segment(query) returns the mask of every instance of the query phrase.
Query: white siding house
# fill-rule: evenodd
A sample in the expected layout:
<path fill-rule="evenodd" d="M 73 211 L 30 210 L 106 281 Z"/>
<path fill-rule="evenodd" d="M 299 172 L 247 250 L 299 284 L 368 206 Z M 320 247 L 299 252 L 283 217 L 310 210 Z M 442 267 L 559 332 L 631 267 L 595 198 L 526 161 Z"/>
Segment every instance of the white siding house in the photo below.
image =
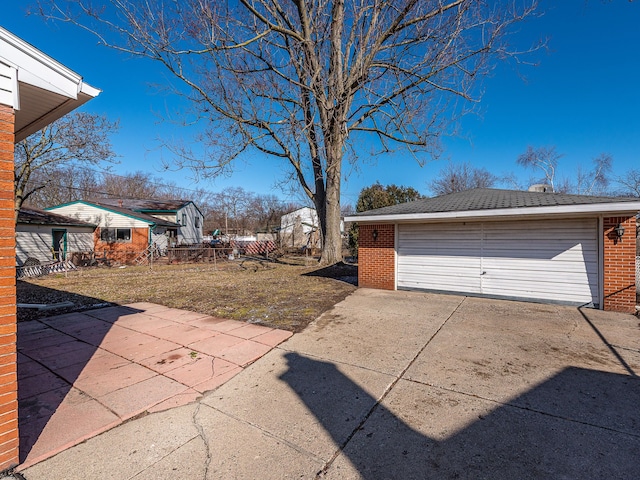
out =
<path fill-rule="evenodd" d="M 308 207 L 302 207 L 281 217 L 280 234 L 280 240 L 283 247 L 298 247 L 321 248 L 321 241 L 318 215 L 315 209 Z M 340 221 L 340 232 L 344 233 L 344 221 Z"/>
<path fill-rule="evenodd" d="M 308 248 L 320 247 L 319 242 L 318 228 L 319 224 L 316 210 L 309 207 L 303 207 L 287 214 L 281 217 L 280 234 L 280 238 L 281 242 L 284 247 L 310 247 Z"/>
<path fill-rule="evenodd" d="M 93 239 L 97 255 L 116 261 L 127 263 L 132 261 L 155 242 L 157 248 L 161 251 L 165 250 L 168 244 L 170 230 L 175 233 L 180 226 L 175 223 L 122 207 L 109 205 L 99 202 L 77 201 L 49 208 L 46 210 L 92 223 L 98 226 Z"/>
<path fill-rule="evenodd" d="M 92 253 L 94 249 L 93 235 L 96 225 L 72 218 L 33 208 L 23 207 L 19 212 L 16 228 L 16 264 L 21 267 L 27 259 L 37 260 L 42 263 L 72 258 L 75 253 Z"/>
<path fill-rule="evenodd" d="M 134 212 L 142 213 L 177 225 L 176 231 L 170 230 L 170 235 L 175 238 L 174 242 L 178 245 L 184 245 L 201 244 L 203 241 L 203 227 L 204 217 L 198 208 L 192 201 L 184 200 L 124 200 L 108 199 L 106 200 L 101 200 L 101 204 L 116 206 L 130 210 Z"/>

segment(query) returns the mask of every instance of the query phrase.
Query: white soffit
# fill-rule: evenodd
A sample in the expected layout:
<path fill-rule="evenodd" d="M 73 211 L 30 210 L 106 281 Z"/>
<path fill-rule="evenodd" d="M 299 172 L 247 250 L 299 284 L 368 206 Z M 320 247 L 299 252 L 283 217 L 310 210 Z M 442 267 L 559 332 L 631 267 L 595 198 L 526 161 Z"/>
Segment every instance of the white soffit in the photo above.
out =
<path fill-rule="evenodd" d="M 0 26 L 0 62 L 13 69 L 17 81 L 13 83 L 13 91 L 3 97 L 3 104 L 10 98 L 14 98 L 10 104 L 16 111 L 15 142 L 19 141 L 73 110 L 99 94 L 99 90 L 83 82 L 82 77 Z"/>
<path fill-rule="evenodd" d="M 582 216 L 605 215 L 636 215 L 640 210 L 640 200 L 638 201 L 568 205 L 515 208 L 508 208 L 484 210 L 426 213 L 399 214 L 387 215 L 366 215 L 345 217 L 345 221 L 364 223 L 391 223 L 439 221 L 486 219 L 493 218 L 497 219 L 501 218 L 508 219 L 512 218 L 535 217 L 545 218 L 551 216 Z"/>

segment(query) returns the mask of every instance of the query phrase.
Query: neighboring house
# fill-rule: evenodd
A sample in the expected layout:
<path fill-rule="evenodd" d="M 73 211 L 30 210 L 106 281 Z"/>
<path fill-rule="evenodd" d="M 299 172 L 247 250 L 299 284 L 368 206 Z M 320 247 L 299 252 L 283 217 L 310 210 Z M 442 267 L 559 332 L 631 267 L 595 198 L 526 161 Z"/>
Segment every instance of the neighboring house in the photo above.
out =
<path fill-rule="evenodd" d="M 18 266 L 22 266 L 27 259 L 35 259 L 43 263 L 58 260 L 73 259 L 74 254 L 94 252 L 94 232 L 96 225 L 73 218 L 34 208 L 24 207 L 19 211 L 16 229 L 16 260 Z"/>
<path fill-rule="evenodd" d="M 128 209 L 96 202 L 78 201 L 68 203 L 48 208 L 46 210 L 97 225 L 94 235 L 94 247 L 96 256 L 119 262 L 130 263 L 149 247 L 155 244 L 160 251 L 166 250 L 170 236 L 170 232 L 177 232 L 179 224 Z"/>
<path fill-rule="evenodd" d="M 2 294 L 0 298 L 0 322 L 3 332 L 0 338 L 0 369 L 4 373 L 0 380 L 2 421 L 0 425 L 0 471 L 15 467 L 19 461 L 19 430 L 17 392 L 16 335 L 15 253 L 14 168 L 14 144 L 43 128 L 98 95 L 98 90 L 83 82 L 82 77 L 9 32 L 0 27 L 0 190 L 2 207 L 0 211 L 0 255 L 4 260 L 0 265 L 0 278 Z"/>
<path fill-rule="evenodd" d="M 303 247 L 316 248 L 320 248 L 319 224 L 316 210 L 308 207 L 303 207 L 287 214 L 281 217 L 280 234 L 281 245 L 285 247 L 293 247 L 298 248 Z"/>
<path fill-rule="evenodd" d="M 184 200 L 130 200 L 104 199 L 99 202 L 104 205 L 109 205 L 121 208 L 125 208 L 134 212 L 146 214 L 165 221 L 177 224 L 177 229 L 169 229 L 170 236 L 175 239 L 172 243 L 179 245 L 188 245 L 201 244 L 203 241 L 203 230 L 204 216 L 198 208 L 192 201 Z"/>
<path fill-rule="evenodd" d="M 345 220 L 359 223 L 359 286 L 386 289 L 414 289 L 457 293 L 467 295 L 591 306 L 632 313 L 636 304 L 635 265 L 636 239 L 636 216 L 640 208 L 640 198 L 602 197 L 488 189 L 475 189 L 354 214 Z"/>

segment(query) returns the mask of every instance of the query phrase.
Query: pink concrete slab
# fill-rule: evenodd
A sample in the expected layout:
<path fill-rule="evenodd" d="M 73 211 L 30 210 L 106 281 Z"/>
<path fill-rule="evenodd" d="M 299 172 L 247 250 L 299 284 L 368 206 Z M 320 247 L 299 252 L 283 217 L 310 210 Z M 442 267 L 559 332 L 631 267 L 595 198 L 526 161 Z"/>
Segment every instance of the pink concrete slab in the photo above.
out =
<path fill-rule="evenodd" d="M 165 310 L 169 310 L 169 307 L 157 304 L 146 302 L 137 302 L 129 304 L 125 305 L 125 307 L 141 311 L 146 313 Z"/>
<path fill-rule="evenodd" d="M 130 363 L 115 369 L 111 369 L 95 373 L 81 373 L 72 385 L 91 396 L 97 398 L 149 379 L 157 375 L 157 373 L 143 366 L 134 363 Z"/>
<path fill-rule="evenodd" d="M 245 339 L 251 339 L 259 335 L 264 334 L 272 330 L 273 329 L 268 327 L 252 324 L 244 324 L 238 328 L 234 329 L 228 333 L 231 335 L 239 337 Z"/>
<path fill-rule="evenodd" d="M 18 353 L 17 370 L 17 376 L 19 381 L 26 378 L 47 373 L 50 371 L 39 363 L 33 360 L 23 354 Z"/>
<path fill-rule="evenodd" d="M 118 353 L 124 349 L 138 347 L 157 340 L 155 337 L 128 329 L 122 328 L 123 331 L 113 332 L 109 331 L 101 345 L 101 348 Z M 112 350 L 112 347 L 118 348 L 118 352 Z"/>
<path fill-rule="evenodd" d="M 216 388 L 243 370 L 240 366 L 253 361 L 264 348 L 288 338 L 291 333 L 272 330 L 263 327 L 142 302 L 124 307 L 119 306 L 56 317 L 46 321 L 59 332 L 40 322 L 32 321 L 29 326 L 18 326 L 25 354 L 19 352 L 19 415 L 23 468 L 80 442 L 144 411 L 159 411 L 193 402 L 204 392 Z M 36 356 L 59 376 L 32 359 L 30 355 Z"/>
<path fill-rule="evenodd" d="M 158 330 L 162 330 L 164 328 L 176 328 L 180 327 L 184 325 L 183 323 L 174 322 L 173 320 L 168 320 L 164 318 L 158 318 L 150 317 L 152 320 L 149 322 L 130 327 L 131 328 L 139 332 L 146 333 L 155 337 L 160 338 L 164 338 L 157 334 Z M 165 338 L 165 340 L 175 340 L 172 338 Z"/>
<path fill-rule="evenodd" d="M 139 313 L 139 314 L 132 315 L 120 318 L 120 319 L 114 323 L 119 326 L 128 328 L 140 332 L 144 332 L 165 326 L 174 324 L 176 323 L 170 320 Z"/>
<path fill-rule="evenodd" d="M 225 373 L 214 377 L 209 379 L 194 386 L 194 389 L 202 393 L 213 390 L 225 383 L 243 370 L 242 368 L 238 366 L 234 368 L 229 370 Z"/>
<path fill-rule="evenodd" d="M 76 339 L 69 335 L 52 330 L 45 332 L 39 332 L 37 333 L 24 335 L 20 334 L 17 337 L 17 350 L 28 351 L 39 350 L 46 347 L 60 345 L 69 342 L 77 341 Z"/>
<path fill-rule="evenodd" d="M 117 325 L 111 325 L 111 327 L 104 335 L 102 343 L 104 345 L 111 343 L 119 343 L 125 340 L 133 335 L 137 335 L 141 333 L 139 333 L 127 328 L 121 327 Z"/>
<path fill-rule="evenodd" d="M 112 307 L 108 307 L 91 310 L 84 312 L 86 315 L 103 320 L 103 321 L 114 322 L 122 317 L 140 312 L 141 311 L 134 308 L 132 308 L 121 306 L 114 306 Z"/>
<path fill-rule="evenodd" d="M 41 322 L 49 325 L 59 329 L 60 328 L 65 325 L 78 324 L 95 321 L 95 318 L 89 316 L 79 312 L 75 312 L 73 313 L 40 319 Z"/>
<path fill-rule="evenodd" d="M 234 320 L 225 320 L 214 324 L 210 327 L 216 331 L 223 332 L 233 334 L 234 331 L 247 325 L 245 322 L 238 321 Z M 216 319 L 219 320 L 221 319 Z"/>
<path fill-rule="evenodd" d="M 86 343 L 74 339 L 73 341 L 67 342 L 57 345 L 46 346 L 36 350 L 20 350 L 25 354 L 34 360 L 44 363 L 46 359 L 52 359 L 47 363 L 50 365 L 58 365 L 58 362 L 66 361 L 66 356 L 70 355 L 73 356 L 89 358 L 95 350 L 95 347 Z M 59 360 L 62 356 L 65 360 Z"/>
<path fill-rule="evenodd" d="M 98 333 L 104 336 L 113 326 L 111 323 L 103 321 L 87 316 L 88 321 L 84 322 L 74 322 L 66 324 L 54 325 L 56 329 L 76 338 L 78 338 L 79 334 L 91 332 L 94 333 Z"/>
<path fill-rule="evenodd" d="M 18 398 L 23 399 L 61 388 L 69 387 L 69 383 L 49 372 L 22 379 L 18 386 Z"/>
<path fill-rule="evenodd" d="M 149 334 L 163 339 L 170 340 L 185 346 L 198 341 L 217 335 L 219 333 L 209 329 L 199 328 L 186 324 L 176 324 L 171 326 L 167 326 L 148 332 Z"/>
<path fill-rule="evenodd" d="M 17 323 L 17 331 L 21 334 L 32 333 L 40 331 L 47 330 L 48 326 L 44 324 L 37 320 L 28 321 Z"/>
<path fill-rule="evenodd" d="M 251 340 L 245 340 L 242 342 L 232 346 L 222 351 L 218 356 L 228 361 L 240 366 L 248 365 L 264 355 L 271 350 L 271 347 Z"/>
<path fill-rule="evenodd" d="M 124 420 L 132 417 L 145 411 L 149 408 L 160 403 L 185 390 L 185 386 L 173 380 L 163 376 L 158 375 L 149 379 L 105 395 L 98 398 L 100 402 L 119 415 Z"/>
<path fill-rule="evenodd" d="M 217 376 L 222 375 L 236 367 L 234 364 L 224 360 L 201 354 L 193 362 L 169 371 L 165 375 L 187 386 L 192 387 Z"/>
<path fill-rule="evenodd" d="M 220 353 L 226 349 L 243 341 L 243 340 L 238 337 L 233 337 L 233 336 L 221 333 L 221 334 L 190 344 L 189 347 L 197 351 L 213 356 L 219 356 Z"/>
<path fill-rule="evenodd" d="M 153 316 L 173 321 L 180 323 L 185 323 L 192 319 L 200 318 L 205 316 L 207 316 L 203 314 L 176 309 L 166 309 L 168 310 L 157 311 L 153 312 Z"/>
<path fill-rule="evenodd" d="M 197 318 L 187 322 L 187 324 L 195 327 L 209 329 L 213 329 L 215 325 L 223 323 L 228 321 L 228 320 L 215 317 L 207 316 Z"/>
<path fill-rule="evenodd" d="M 105 339 L 108 333 L 108 329 L 103 331 L 101 328 L 95 329 L 90 328 L 73 332 L 69 332 L 69 334 L 82 341 L 89 344 L 97 347 L 100 346 Z M 111 328 L 111 324 L 105 324 L 107 325 Z"/>
<path fill-rule="evenodd" d="M 19 430 L 25 444 L 32 444 L 22 464 L 22 469 L 36 463 L 111 428 L 120 423 L 120 419 L 97 401 L 93 399 L 83 403 L 68 407 L 63 405 L 59 407 L 49 420 L 37 437 L 37 440 L 32 438 L 24 438 L 23 427 Z"/>
<path fill-rule="evenodd" d="M 80 376 L 98 377 L 106 372 L 108 372 L 130 364 L 131 362 L 117 355 L 105 351 L 99 350 L 87 362 L 83 363 L 70 365 L 60 369 L 56 370 L 56 373 L 65 380 L 71 383 L 75 382 Z"/>
<path fill-rule="evenodd" d="M 68 406 L 74 406 L 90 400 L 92 398 L 83 392 L 68 385 L 68 386 L 19 400 L 19 424 L 22 432 L 22 425 L 27 425 L 25 432 L 36 430 L 41 431 L 44 426 L 55 412 L 63 403 Z"/>
<path fill-rule="evenodd" d="M 174 369 L 194 362 L 195 358 L 202 354 L 187 348 L 178 348 L 178 349 L 163 353 L 163 354 L 141 360 L 140 363 L 148 368 L 161 374 L 165 374 L 169 371 Z"/>
<path fill-rule="evenodd" d="M 252 338 L 253 341 L 261 343 L 269 346 L 274 347 L 291 337 L 294 333 L 284 330 L 274 329 L 269 332 L 263 334 Z"/>
<path fill-rule="evenodd" d="M 201 397 L 201 393 L 193 389 L 187 388 L 186 390 L 148 409 L 149 413 L 153 413 L 163 411 L 168 409 L 186 405 L 195 401 Z"/>
<path fill-rule="evenodd" d="M 73 349 L 70 348 L 66 351 L 61 352 L 55 355 L 48 355 L 50 352 L 45 352 L 47 356 L 39 360 L 40 361 L 46 364 L 49 369 L 57 373 L 61 369 L 73 365 L 80 364 L 84 365 L 97 353 L 97 347 L 83 342 L 78 342 Z"/>
<path fill-rule="evenodd" d="M 179 348 L 182 346 L 179 344 L 165 340 L 151 337 L 154 339 L 151 341 L 136 345 L 127 343 L 119 345 L 115 344 L 110 345 L 105 348 L 112 352 L 117 354 L 127 359 L 138 362 L 148 358 L 154 357 Z"/>

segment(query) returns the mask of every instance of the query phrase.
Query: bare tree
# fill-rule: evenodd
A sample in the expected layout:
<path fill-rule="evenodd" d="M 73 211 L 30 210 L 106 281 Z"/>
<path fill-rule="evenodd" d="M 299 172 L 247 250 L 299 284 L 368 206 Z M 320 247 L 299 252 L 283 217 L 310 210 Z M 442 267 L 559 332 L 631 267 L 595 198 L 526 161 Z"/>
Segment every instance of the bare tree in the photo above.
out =
<path fill-rule="evenodd" d="M 608 189 L 610 182 L 610 178 L 612 169 L 613 159 L 610 154 L 602 153 L 592 160 L 593 165 L 592 169 L 586 171 L 579 165 L 576 178 L 576 186 L 575 190 L 577 194 L 592 195 L 605 195 L 609 194 Z"/>
<path fill-rule="evenodd" d="M 191 100 L 197 117 L 206 119 L 210 128 L 202 134 L 202 140 L 211 148 L 203 159 L 195 157 L 188 147 L 180 149 L 184 166 L 190 166 L 200 175 L 216 175 L 248 147 L 282 160 L 290 167 L 291 175 L 315 206 L 319 217 L 323 248 L 321 264 L 330 264 L 341 260 L 340 213 L 340 193 L 343 158 L 366 133 L 374 137 L 369 144 L 382 153 L 398 145 L 408 148 L 421 163 L 425 158 L 416 154 L 437 151 L 439 136 L 446 131 L 444 123 L 459 111 L 458 105 L 477 98 L 476 81 L 489 69 L 492 60 L 508 55 L 505 41 L 509 26 L 534 12 L 535 0 L 496 3 L 473 0 L 332 0 L 261 0 L 217 1 L 117 0 L 91 1 L 41 0 L 54 8 L 40 9 L 43 16 L 73 22 L 95 33 L 102 43 L 128 53 L 158 61 L 184 83 L 182 93 Z"/>
<path fill-rule="evenodd" d="M 450 163 L 441 170 L 436 178 L 430 183 L 430 190 L 436 195 L 441 195 L 453 193 L 476 188 L 489 188 L 493 187 L 499 178 L 484 168 L 476 168 L 468 163 Z"/>
<path fill-rule="evenodd" d="M 616 178 L 616 183 L 620 185 L 621 188 L 619 192 L 620 195 L 638 197 L 640 197 L 640 169 L 631 169 L 623 175 Z"/>
<path fill-rule="evenodd" d="M 76 165 L 63 165 L 57 167 L 53 166 L 45 170 L 37 170 L 33 172 L 27 184 L 27 190 L 34 191 L 24 203 L 39 208 L 44 208 L 77 200 L 94 198 L 100 187 L 100 176 L 98 172 L 85 168 L 80 168 Z"/>
<path fill-rule="evenodd" d="M 610 195 L 608 188 L 610 183 L 613 160 L 611 155 L 603 153 L 592 159 L 592 169 L 586 169 L 580 164 L 577 169 L 574 182 L 568 177 L 558 178 L 559 160 L 564 156 L 557 152 L 555 146 L 534 148 L 530 145 L 526 152 L 518 157 L 517 163 L 527 168 L 543 171 L 544 177 L 534 181 L 546 183 L 551 186 L 554 192 L 563 193 L 572 193 L 584 195 Z"/>
<path fill-rule="evenodd" d="M 15 195 L 15 209 L 16 221 L 18 212 L 22 205 L 31 196 L 51 183 L 60 182 L 61 167 L 96 165 L 105 162 L 114 163 L 116 156 L 112 149 L 109 136 L 119 128 L 117 122 L 111 122 L 104 116 L 80 112 L 72 112 L 16 144 L 14 177 Z"/>
<path fill-rule="evenodd" d="M 517 157 L 517 163 L 523 167 L 542 171 L 543 175 L 541 182 L 550 185 L 555 192 L 556 190 L 556 177 L 559 159 L 564 155 L 557 153 L 555 146 L 547 147 L 547 146 L 535 148 L 529 145 L 526 152 Z"/>
<path fill-rule="evenodd" d="M 100 197 L 128 199 L 149 199 L 168 198 L 163 188 L 149 172 L 138 171 L 127 175 L 104 174 L 98 191 L 94 196 L 96 199 Z"/>

